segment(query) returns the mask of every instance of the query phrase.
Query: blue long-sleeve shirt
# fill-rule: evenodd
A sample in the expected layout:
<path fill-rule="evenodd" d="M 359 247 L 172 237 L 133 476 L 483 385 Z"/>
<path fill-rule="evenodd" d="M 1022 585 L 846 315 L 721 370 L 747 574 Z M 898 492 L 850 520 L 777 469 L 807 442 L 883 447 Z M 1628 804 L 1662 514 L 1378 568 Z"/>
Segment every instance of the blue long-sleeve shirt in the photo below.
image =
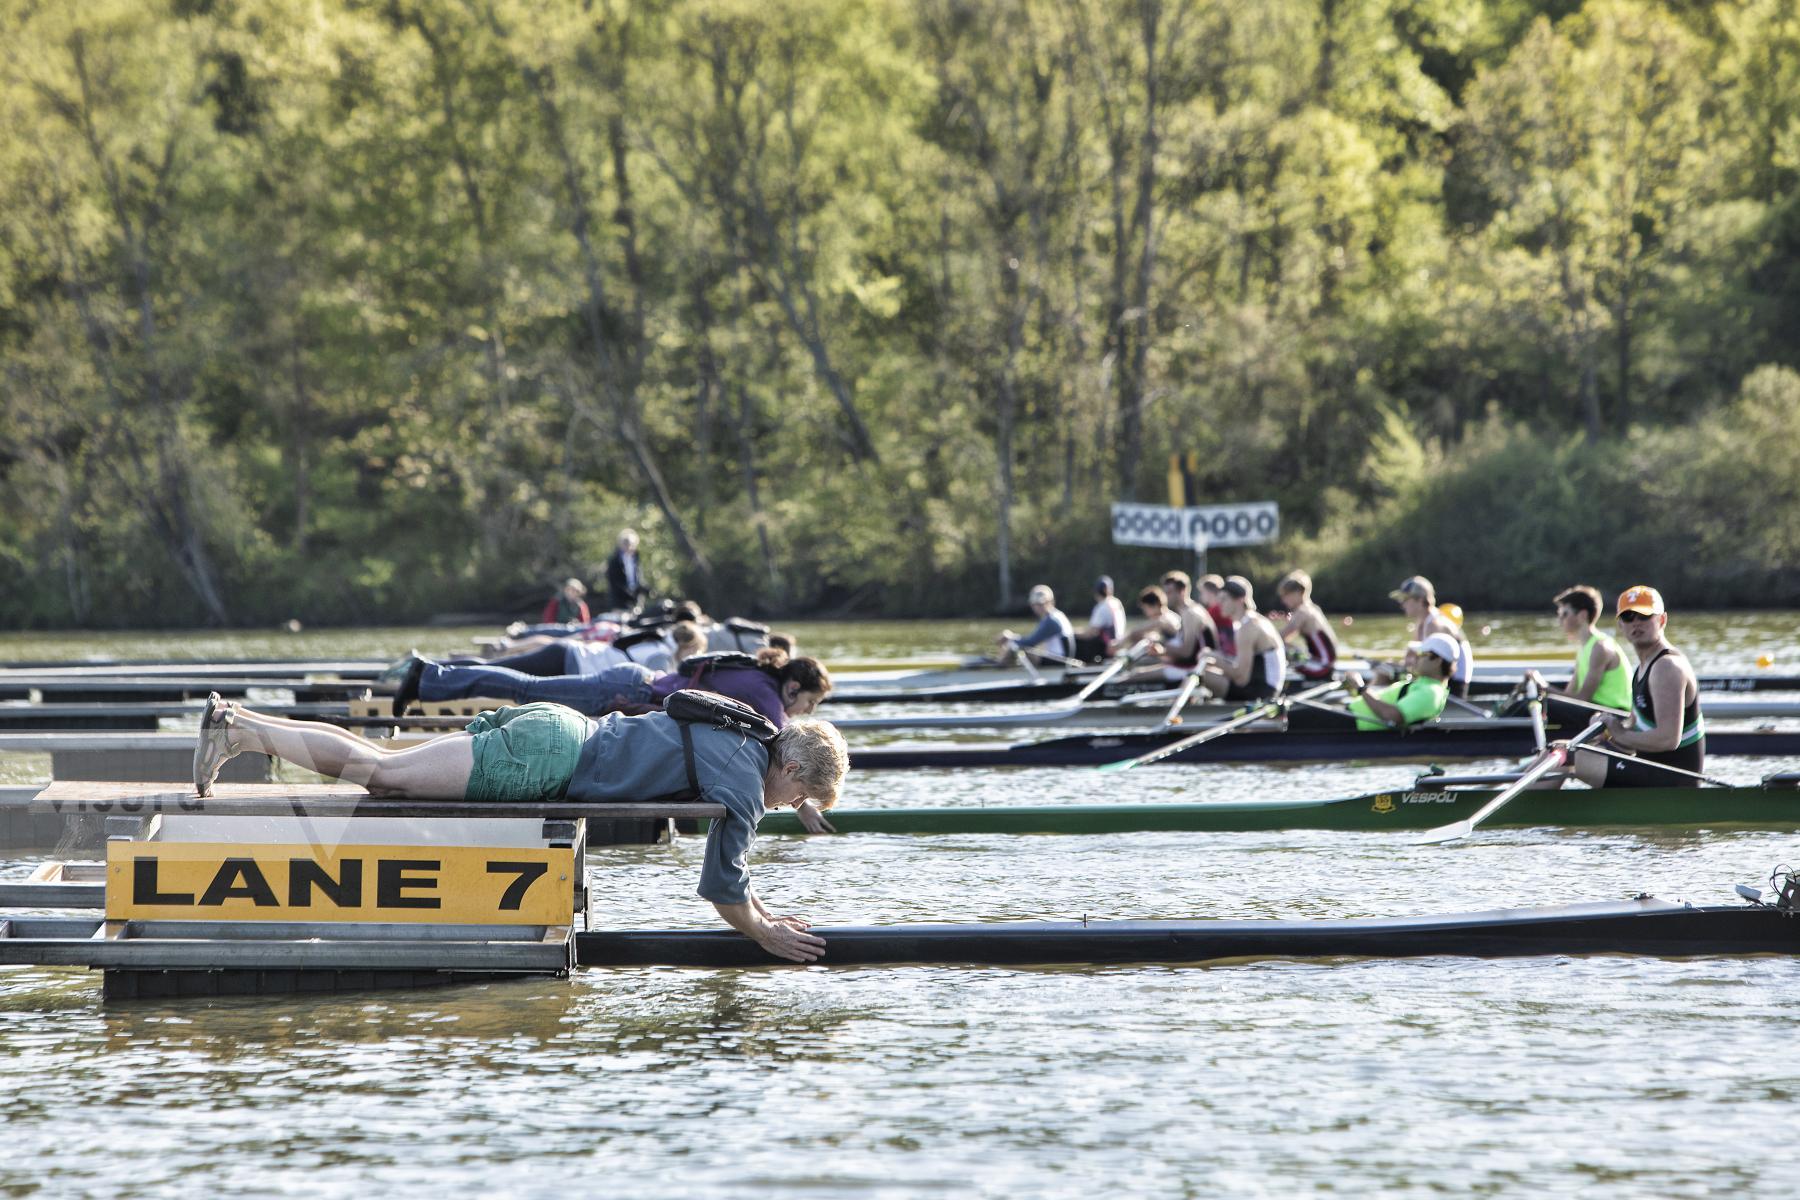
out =
<path fill-rule="evenodd" d="M 727 816 L 710 823 L 698 892 L 702 898 L 720 904 L 742 904 L 748 901 L 750 882 L 746 856 L 756 837 L 756 827 L 764 813 L 763 786 L 769 763 L 769 750 L 754 739 L 714 727 L 692 724 L 691 733 L 701 801 L 724 805 Z M 608 715 L 598 718 L 577 762 L 566 795 L 570 801 L 647 801 L 684 792 L 689 789 L 679 722 L 662 712 L 639 716 Z"/>
<path fill-rule="evenodd" d="M 1017 644 L 1022 647 L 1042 647 L 1045 653 L 1067 657 L 1072 653 L 1074 646 L 1074 634 L 1072 625 L 1066 615 L 1052 606 L 1031 633 L 1019 639 Z"/>

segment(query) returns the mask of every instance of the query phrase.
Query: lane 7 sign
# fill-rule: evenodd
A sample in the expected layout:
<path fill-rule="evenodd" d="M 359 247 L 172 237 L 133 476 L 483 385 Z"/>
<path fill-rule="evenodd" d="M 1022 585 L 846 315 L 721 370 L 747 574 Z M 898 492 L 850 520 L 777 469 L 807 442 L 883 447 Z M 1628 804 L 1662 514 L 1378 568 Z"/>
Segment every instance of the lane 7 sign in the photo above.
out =
<path fill-rule="evenodd" d="M 110 920 L 203 920 L 384 922 L 502 925 L 567 925 L 573 922 L 574 850 L 569 847 L 388 846 L 130 842 L 121 840 L 107 843 L 106 919 Z"/>

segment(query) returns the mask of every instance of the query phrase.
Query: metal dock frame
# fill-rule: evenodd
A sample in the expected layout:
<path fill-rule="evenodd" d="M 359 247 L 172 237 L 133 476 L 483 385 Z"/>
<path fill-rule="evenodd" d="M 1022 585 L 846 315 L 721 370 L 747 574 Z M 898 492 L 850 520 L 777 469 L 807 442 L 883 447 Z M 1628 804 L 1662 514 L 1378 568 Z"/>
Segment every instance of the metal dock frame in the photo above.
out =
<path fill-rule="evenodd" d="M 566 923 L 465 923 L 407 920 L 112 919 L 112 912 L 99 916 L 6 915 L 9 909 L 119 908 L 106 889 L 122 886 L 118 863 L 46 863 L 26 882 L 0 883 L 0 964 L 84 966 L 104 972 L 103 995 L 109 1000 L 335 992 L 564 975 L 574 966 L 575 933 L 588 925 L 589 896 L 585 867 L 588 812 L 664 822 L 723 816 L 722 806 L 698 803 L 509 805 L 372 799 L 360 790 L 338 786 L 297 788 L 280 785 L 220 785 L 218 796 L 204 800 L 152 784 L 100 785 L 67 782 L 52 785 L 30 801 L 34 807 L 65 812 L 119 812 L 106 818 L 109 847 L 151 845 L 163 832 L 164 817 L 257 818 L 277 822 L 351 818 L 384 816 L 384 838 L 401 821 L 425 829 L 435 822 L 540 822 L 538 843 L 569 856 Z M 409 849 L 459 853 L 468 847 L 426 841 Z M 523 856 L 495 842 L 493 854 Z M 345 841 L 346 853 L 368 849 Z"/>

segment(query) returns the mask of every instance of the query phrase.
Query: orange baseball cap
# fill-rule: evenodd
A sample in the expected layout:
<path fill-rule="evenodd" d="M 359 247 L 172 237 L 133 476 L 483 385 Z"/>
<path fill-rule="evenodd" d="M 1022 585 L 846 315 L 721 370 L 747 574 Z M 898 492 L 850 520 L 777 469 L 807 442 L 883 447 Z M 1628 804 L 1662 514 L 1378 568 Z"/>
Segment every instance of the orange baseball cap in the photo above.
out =
<path fill-rule="evenodd" d="M 1630 611 L 1652 616 L 1665 614 L 1666 610 L 1663 599 L 1657 590 L 1646 585 L 1635 585 L 1619 595 L 1616 607 L 1616 613 L 1621 614 Z"/>

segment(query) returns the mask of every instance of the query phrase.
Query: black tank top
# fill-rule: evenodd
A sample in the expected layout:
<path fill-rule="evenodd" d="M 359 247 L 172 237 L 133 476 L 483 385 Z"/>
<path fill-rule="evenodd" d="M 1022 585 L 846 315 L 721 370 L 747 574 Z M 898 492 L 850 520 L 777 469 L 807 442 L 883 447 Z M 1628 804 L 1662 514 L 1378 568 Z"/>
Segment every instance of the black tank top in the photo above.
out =
<path fill-rule="evenodd" d="M 1682 657 L 1679 652 L 1666 646 L 1634 673 L 1632 680 L 1632 703 L 1635 727 L 1640 731 L 1647 731 L 1654 728 L 1654 707 L 1649 685 L 1650 674 L 1655 664 L 1664 656 L 1671 655 Z M 1676 749 L 1681 749 L 1700 742 L 1704 737 L 1705 730 L 1696 691 L 1694 698 L 1686 703 L 1683 708 L 1681 736 Z"/>

